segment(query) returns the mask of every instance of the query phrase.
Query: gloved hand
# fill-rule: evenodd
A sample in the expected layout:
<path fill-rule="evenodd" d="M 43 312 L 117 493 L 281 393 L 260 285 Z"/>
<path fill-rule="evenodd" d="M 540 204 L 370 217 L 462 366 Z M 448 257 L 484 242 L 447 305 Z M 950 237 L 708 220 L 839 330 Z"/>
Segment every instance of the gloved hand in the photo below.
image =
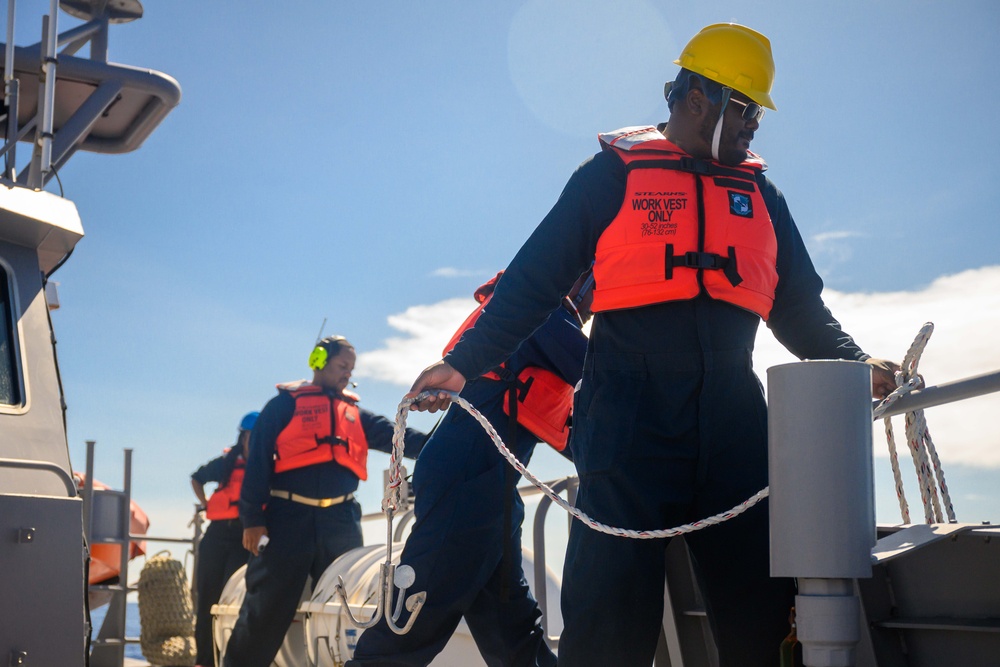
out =
<path fill-rule="evenodd" d="M 872 367 L 872 396 L 877 399 L 882 399 L 896 389 L 895 373 L 900 370 L 900 366 L 894 362 L 883 359 L 869 358 L 864 361 Z"/>

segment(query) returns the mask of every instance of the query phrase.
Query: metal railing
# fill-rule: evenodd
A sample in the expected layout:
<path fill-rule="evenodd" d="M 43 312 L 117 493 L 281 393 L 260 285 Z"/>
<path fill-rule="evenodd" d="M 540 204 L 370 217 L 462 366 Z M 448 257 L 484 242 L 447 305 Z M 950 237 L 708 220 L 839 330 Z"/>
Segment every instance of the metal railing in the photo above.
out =
<path fill-rule="evenodd" d="M 103 591 L 111 594 L 108 609 L 96 638 L 91 640 L 90 667 L 123 667 L 126 646 L 139 643 L 142 638 L 126 636 L 127 614 L 127 596 L 139 589 L 128 583 L 128 569 L 131 543 L 137 541 L 183 544 L 191 544 L 192 564 L 191 592 L 193 601 L 196 605 L 196 594 L 194 588 L 198 565 L 198 546 L 203 535 L 202 526 L 203 520 L 197 507 L 192 521 L 193 533 L 192 537 L 170 537 L 131 533 L 132 469 L 132 449 L 124 449 L 123 491 L 97 489 L 98 494 L 103 494 L 117 502 L 117 525 L 112 535 L 94 535 L 94 509 L 93 466 L 95 441 L 86 441 L 87 449 L 86 476 L 83 492 L 85 537 L 87 544 L 114 544 L 120 547 L 118 584 L 96 584 L 88 586 L 89 591 Z"/>
<path fill-rule="evenodd" d="M 1000 391 L 1000 371 L 995 371 L 939 385 L 916 390 L 902 397 L 882 413 L 882 417 L 887 417 L 976 397 Z"/>

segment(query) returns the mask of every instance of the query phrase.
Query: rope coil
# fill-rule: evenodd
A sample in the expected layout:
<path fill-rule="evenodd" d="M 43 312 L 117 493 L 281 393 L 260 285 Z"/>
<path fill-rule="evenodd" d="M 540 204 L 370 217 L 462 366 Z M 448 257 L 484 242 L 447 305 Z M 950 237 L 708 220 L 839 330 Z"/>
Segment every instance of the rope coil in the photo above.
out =
<path fill-rule="evenodd" d="M 141 570 L 137 586 L 140 623 L 140 646 L 143 656 L 153 664 L 191 667 L 195 665 L 196 651 L 194 632 L 195 628 L 195 616 L 183 565 L 179 560 L 172 558 L 168 551 L 162 551 L 147 560 Z"/>

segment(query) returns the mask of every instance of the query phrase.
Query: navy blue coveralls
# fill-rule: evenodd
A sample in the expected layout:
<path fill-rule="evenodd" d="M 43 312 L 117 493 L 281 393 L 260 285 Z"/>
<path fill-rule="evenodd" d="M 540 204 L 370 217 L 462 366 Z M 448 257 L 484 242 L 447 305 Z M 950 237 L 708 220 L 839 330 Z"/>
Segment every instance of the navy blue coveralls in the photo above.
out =
<path fill-rule="evenodd" d="M 279 649 L 293 618 L 308 577 L 315 583 L 334 559 L 349 550 L 363 545 L 360 504 L 354 498 L 325 509 L 270 496 L 270 490 L 281 490 L 315 499 L 340 497 L 358 490 L 359 479 L 354 473 L 332 461 L 276 473 L 272 472 L 276 438 L 290 422 L 294 413 L 295 401 L 289 393 L 281 391 L 263 407 L 251 435 L 248 461 L 240 498 L 240 517 L 245 527 L 266 526 L 270 542 L 260 555 L 249 559 L 246 575 L 246 595 L 225 653 L 224 666 L 229 667 L 268 667 Z M 359 407 L 363 429 L 370 448 L 390 453 L 394 422 Z M 427 434 L 407 428 L 405 457 L 415 458 L 427 438 Z"/>
<path fill-rule="evenodd" d="M 555 666 L 555 657 L 545 643 L 538 606 L 525 580 L 521 564 L 520 539 L 524 508 L 520 495 L 504 481 L 508 465 L 482 427 L 460 406 L 451 407 L 419 456 L 414 470 L 415 522 L 399 561 L 413 567 L 417 576 L 411 591 L 427 591 L 427 599 L 410 632 L 396 636 L 383 621 L 362 633 L 349 667 L 406 667 L 427 665 L 444 648 L 463 616 L 488 666 Z M 581 375 L 587 341 L 576 313 L 560 307 L 508 360 L 508 367 L 515 375 L 527 366 L 541 366 L 575 386 Z M 527 463 L 539 438 L 519 425 L 515 444 L 509 436 L 509 418 L 504 411 L 504 395 L 508 385 L 504 381 L 479 378 L 467 383 L 461 394 L 487 418 L 522 463 Z M 513 502 L 509 539 L 512 546 L 507 563 L 503 559 L 505 538 L 504 503 L 509 494 Z"/>
<path fill-rule="evenodd" d="M 198 546 L 198 566 L 195 579 L 197 602 L 195 635 L 197 651 L 196 665 L 213 665 L 214 660 L 211 607 L 218 602 L 224 587 L 233 573 L 246 563 L 250 554 L 242 545 L 243 528 L 239 519 L 211 520 Z M 227 480 L 235 461 L 227 462 L 228 457 L 224 455 L 211 460 L 191 475 L 192 479 L 202 485 L 212 482 L 221 484 Z"/>
<path fill-rule="evenodd" d="M 728 510 L 767 485 L 766 406 L 761 385 L 752 368 L 752 352 L 760 318 L 753 313 L 703 295 L 693 299 L 597 313 L 592 326 L 581 391 L 576 394 L 571 448 L 581 481 L 577 505 L 596 520 L 618 527 L 648 530 L 672 527 Z M 620 210 L 625 196 L 626 169 L 614 151 L 605 151 L 584 162 L 571 177 L 555 205 L 512 260 L 482 317 L 445 359 L 466 378 L 475 377 L 497 364 L 539 325 L 594 258 L 598 239 Z M 668 540 L 635 540 L 601 534 L 578 522 L 572 522 L 561 593 L 564 630 L 559 646 L 559 667 L 589 667 L 593 665 L 650 665 L 654 656 L 663 609 L 664 551 Z M 723 666 L 775 665 L 793 598 L 792 581 L 769 579 L 767 505 L 763 502 L 737 518 L 686 537 L 703 591 Z M 776 295 L 767 325 L 782 344 L 799 358 L 863 360 L 867 358 L 825 307 L 821 298 L 822 285 L 780 191 L 761 174 L 758 180 L 778 241 Z"/>

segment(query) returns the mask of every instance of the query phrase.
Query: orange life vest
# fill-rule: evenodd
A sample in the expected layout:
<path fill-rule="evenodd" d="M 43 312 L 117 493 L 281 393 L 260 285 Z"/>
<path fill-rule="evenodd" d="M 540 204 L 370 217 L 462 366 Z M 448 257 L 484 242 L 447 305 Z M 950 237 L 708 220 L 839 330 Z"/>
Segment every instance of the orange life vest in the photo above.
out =
<path fill-rule="evenodd" d="M 515 381 L 518 403 L 516 421 L 559 452 L 565 449 L 569 437 L 574 388 L 556 374 L 538 366 L 527 366 L 519 373 Z M 473 327 L 492 296 L 496 284 L 503 272 L 501 271 L 492 279 L 478 288 L 474 295 L 479 304 L 460 326 L 443 351 L 444 356 L 458 343 L 465 331 Z M 509 388 L 504 395 L 504 412 L 510 415 Z M 494 380 L 500 380 L 502 376 L 491 370 L 482 376 Z M 506 363 L 501 365 L 501 369 L 506 369 Z"/>
<path fill-rule="evenodd" d="M 771 220 L 755 177 L 765 166 L 763 160 L 753 154 L 739 166 L 731 167 L 712 161 L 693 159 L 652 127 L 627 128 L 599 136 L 603 148 L 615 151 L 625 163 L 627 172 L 626 193 L 621 210 L 598 240 L 594 270 L 595 284 L 592 310 L 597 312 L 693 298 L 702 293 L 751 311 L 767 321 L 773 302 L 778 278 L 776 269 L 777 243 Z"/>
<path fill-rule="evenodd" d="M 367 464 L 368 442 L 362 426 L 360 414 L 356 404 L 358 396 L 344 391 L 345 400 L 331 396 L 320 387 L 304 381 L 278 385 L 278 390 L 290 393 L 295 400 L 295 408 L 292 420 L 276 438 L 274 472 L 279 473 L 298 468 L 333 461 L 350 470 L 362 481 L 367 479 Z"/>
<path fill-rule="evenodd" d="M 246 462 L 241 454 L 236 460 L 232 471 L 226 484 L 219 486 L 208 500 L 206 507 L 206 518 L 212 521 L 234 519 L 239 517 L 238 503 L 245 472 Z"/>

